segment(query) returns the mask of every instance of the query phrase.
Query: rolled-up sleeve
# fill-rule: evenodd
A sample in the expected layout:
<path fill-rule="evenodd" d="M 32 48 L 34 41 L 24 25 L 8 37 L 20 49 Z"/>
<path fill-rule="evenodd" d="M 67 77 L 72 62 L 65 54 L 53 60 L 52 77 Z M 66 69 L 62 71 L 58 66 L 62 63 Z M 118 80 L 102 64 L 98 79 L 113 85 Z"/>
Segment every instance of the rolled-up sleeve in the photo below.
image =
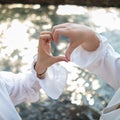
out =
<path fill-rule="evenodd" d="M 37 77 L 36 73 L 33 67 L 33 69 L 32 69 L 35 76 L 39 82 L 39 83 L 41 87 L 45 92 L 47 95 L 53 99 L 58 99 L 59 97 L 62 93 L 66 85 L 67 81 L 67 77 L 68 73 L 66 69 L 59 63 L 56 63 L 54 64 L 50 67 L 47 69 L 46 75 L 45 79 L 41 80 L 38 78 Z M 35 56 L 35 60 L 36 58 L 38 56 Z"/>
<path fill-rule="evenodd" d="M 98 35 L 100 41 L 100 45 L 97 49 L 96 51 L 90 52 L 89 52 L 85 50 L 80 46 L 78 47 L 72 52 L 71 57 L 71 61 L 77 64 L 78 66 L 79 64 L 79 67 L 88 69 L 90 72 L 94 73 L 100 77 L 113 87 L 115 88 L 119 88 L 120 86 L 120 73 L 119 75 L 120 67 L 120 54 L 117 53 L 107 41 L 106 38 L 100 35 Z"/>
<path fill-rule="evenodd" d="M 33 73 L 29 71 L 30 72 L 15 74 L 10 72 L 2 71 L 0 73 L 0 80 L 4 82 L 9 95 L 14 105 L 16 105 L 20 103 L 25 101 L 34 102 L 38 100 L 39 98 L 39 92 L 40 86 L 38 81 L 34 78 Z"/>
<path fill-rule="evenodd" d="M 41 87 L 44 91 L 45 91 L 47 95 L 53 99 L 57 99 L 62 93 L 66 85 L 67 76 L 67 72 L 66 69 L 59 64 L 57 63 L 48 68 L 47 73 L 46 71 L 46 76 L 44 80 L 40 80 L 36 75 L 36 71 L 34 69 L 35 60 L 34 59 L 31 70 L 25 73 L 13 74 L 15 73 L 2 71 L 0 73 L 0 80 L 4 82 L 9 95 L 14 105 L 16 105 L 25 101 L 31 102 L 35 102 L 39 100 L 39 91 Z"/>

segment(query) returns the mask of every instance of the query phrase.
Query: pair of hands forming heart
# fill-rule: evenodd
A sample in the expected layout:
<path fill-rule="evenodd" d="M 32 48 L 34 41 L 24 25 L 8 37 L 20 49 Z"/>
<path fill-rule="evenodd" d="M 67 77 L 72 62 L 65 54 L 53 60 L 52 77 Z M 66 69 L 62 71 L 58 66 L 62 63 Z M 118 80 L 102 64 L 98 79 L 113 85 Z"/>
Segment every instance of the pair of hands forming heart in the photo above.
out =
<path fill-rule="evenodd" d="M 89 51 L 93 51 L 94 50 L 98 47 L 99 43 L 99 41 L 94 31 L 92 31 L 89 27 L 72 23 L 65 23 L 63 24 L 62 24 L 54 26 L 51 32 L 49 31 L 45 31 L 41 32 L 39 40 L 38 53 L 38 59 L 36 64 L 38 69 L 39 73 L 41 73 L 47 69 L 45 68 L 47 68 L 53 64 L 60 61 L 66 61 L 66 62 L 70 61 L 70 56 L 73 50 L 80 45 L 82 45 L 83 48 Z M 70 42 L 70 44 L 66 51 L 65 56 L 52 56 L 51 53 L 51 40 L 52 40 L 57 43 L 59 41 L 59 37 L 60 35 L 67 36 L 69 38 Z"/>

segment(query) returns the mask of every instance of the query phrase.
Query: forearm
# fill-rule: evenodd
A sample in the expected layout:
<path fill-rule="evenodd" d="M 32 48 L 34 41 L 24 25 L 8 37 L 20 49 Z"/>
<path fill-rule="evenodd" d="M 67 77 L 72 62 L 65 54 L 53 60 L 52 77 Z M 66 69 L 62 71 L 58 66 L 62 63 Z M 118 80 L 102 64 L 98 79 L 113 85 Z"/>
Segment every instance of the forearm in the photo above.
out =
<path fill-rule="evenodd" d="M 120 85 L 119 81 L 120 75 L 118 72 L 120 69 L 120 55 L 113 50 L 113 49 L 105 39 L 106 38 L 100 37 L 98 36 L 100 40 L 100 45 L 95 51 L 91 52 L 87 51 L 80 46 L 74 50 L 72 54 L 71 55 L 71 60 L 77 64 L 82 68 L 86 68 L 87 69 L 91 72 L 94 73 L 100 77 L 104 80 L 109 84 L 115 88 L 118 88 Z"/>
<path fill-rule="evenodd" d="M 83 43 L 81 45 L 84 49 L 91 52 L 91 51 L 95 51 L 99 46 L 100 45 L 100 41 L 97 35 L 93 30 L 89 29 L 86 31 L 85 38 L 83 39 L 85 39 Z"/>

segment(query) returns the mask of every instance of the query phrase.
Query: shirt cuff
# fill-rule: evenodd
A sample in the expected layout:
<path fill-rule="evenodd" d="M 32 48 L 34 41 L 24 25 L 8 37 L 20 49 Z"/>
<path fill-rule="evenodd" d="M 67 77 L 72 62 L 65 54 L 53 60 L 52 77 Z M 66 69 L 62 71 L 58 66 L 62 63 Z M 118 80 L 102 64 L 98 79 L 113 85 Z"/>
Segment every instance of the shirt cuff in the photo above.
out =
<path fill-rule="evenodd" d="M 32 66 L 32 70 L 37 80 L 39 80 L 39 83 L 41 87 L 46 93 L 47 95 L 53 99 L 58 99 L 62 93 L 67 83 L 67 70 L 61 65 L 59 64 L 61 63 L 56 63 L 49 67 L 46 72 L 46 76 L 44 80 L 43 78 L 42 80 L 38 78 L 35 70 L 34 69 L 34 65 L 36 61 L 37 57 L 37 54 L 34 58 L 34 61 Z"/>
<path fill-rule="evenodd" d="M 106 38 L 100 35 L 97 35 L 97 37 L 98 37 L 100 41 L 100 45 L 97 49 L 97 50 L 90 52 L 85 50 L 81 45 L 76 48 L 72 53 L 70 57 L 71 61 L 75 63 L 80 67 L 83 68 L 87 68 L 92 64 L 96 65 L 94 64 L 98 62 L 95 61 L 98 61 L 103 55 L 104 57 L 104 54 L 105 46 L 107 42 Z"/>

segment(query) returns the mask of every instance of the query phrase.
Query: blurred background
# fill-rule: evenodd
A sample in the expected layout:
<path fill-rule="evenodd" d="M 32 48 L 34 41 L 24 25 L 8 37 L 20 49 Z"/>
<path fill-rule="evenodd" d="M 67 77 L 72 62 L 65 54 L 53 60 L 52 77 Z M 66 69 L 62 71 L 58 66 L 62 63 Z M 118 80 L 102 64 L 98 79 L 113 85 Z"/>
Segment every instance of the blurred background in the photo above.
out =
<path fill-rule="evenodd" d="M 67 22 L 72 22 L 86 25 L 90 27 L 97 32 L 107 37 L 109 43 L 114 47 L 116 51 L 120 53 L 120 8 L 110 7 L 106 8 L 100 7 L 91 7 L 75 5 L 48 5 L 44 6 L 39 4 L 30 5 L 26 4 L 6 4 L 4 5 L 0 4 L 0 65 L 0 70 L 10 71 L 16 73 L 25 71 L 29 69 L 33 60 L 33 56 L 37 53 L 38 39 L 41 31 L 46 30 L 50 30 L 54 25 Z M 98 120 L 102 110 L 108 103 L 114 94 L 115 90 L 105 83 L 102 79 L 86 70 L 80 68 L 76 65 L 72 63 L 63 63 L 66 68 L 69 72 L 69 74 L 67 82 L 67 86 L 62 94 L 58 100 L 53 100 L 46 96 L 43 90 L 40 90 L 40 100 L 35 103 L 23 103 L 15 107 L 16 108 L 23 120 Z M 53 55 L 63 55 L 68 45 L 69 38 L 64 37 L 60 37 L 61 41 L 56 45 L 52 42 L 52 51 Z"/>

